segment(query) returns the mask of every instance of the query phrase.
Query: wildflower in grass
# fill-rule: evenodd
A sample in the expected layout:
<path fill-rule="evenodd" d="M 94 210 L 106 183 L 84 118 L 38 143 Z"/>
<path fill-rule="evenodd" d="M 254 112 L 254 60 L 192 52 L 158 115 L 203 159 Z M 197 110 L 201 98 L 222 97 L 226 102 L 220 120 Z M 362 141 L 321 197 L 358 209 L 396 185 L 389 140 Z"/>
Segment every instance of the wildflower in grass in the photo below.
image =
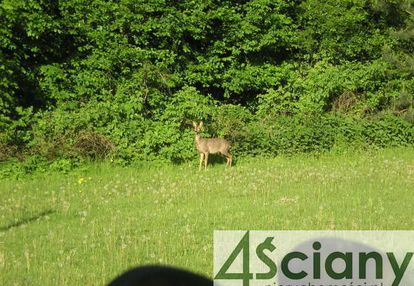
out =
<path fill-rule="evenodd" d="M 78 184 L 81 185 L 84 183 L 86 182 L 84 181 L 86 181 L 84 177 L 80 177 L 78 181 Z"/>

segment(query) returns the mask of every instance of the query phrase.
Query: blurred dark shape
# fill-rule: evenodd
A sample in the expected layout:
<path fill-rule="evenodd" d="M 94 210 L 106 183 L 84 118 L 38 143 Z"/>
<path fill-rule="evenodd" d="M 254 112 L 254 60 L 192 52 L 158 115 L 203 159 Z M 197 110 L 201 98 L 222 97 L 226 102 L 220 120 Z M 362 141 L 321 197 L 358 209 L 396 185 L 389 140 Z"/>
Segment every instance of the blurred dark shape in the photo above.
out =
<path fill-rule="evenodd" d="M 118 277 L 108 284 L 108 286 L 213 286 L 213 281 L 203 276 L 179 269 L 163 266 L 142 266 L 129 270 Z"/>

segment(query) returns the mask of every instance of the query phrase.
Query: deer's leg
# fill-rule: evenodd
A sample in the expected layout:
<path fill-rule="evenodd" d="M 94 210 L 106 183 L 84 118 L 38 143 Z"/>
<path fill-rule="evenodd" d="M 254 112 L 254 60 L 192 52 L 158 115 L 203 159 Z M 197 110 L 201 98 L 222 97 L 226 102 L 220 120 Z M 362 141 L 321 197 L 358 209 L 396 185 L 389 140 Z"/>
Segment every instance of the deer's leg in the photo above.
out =
<path fill-rule="evenodd" d="M 232 163 L 232 155 L 228 154 L 226 156 L 227 161 L 226 166 L 231 167 Z"/>
<path fill-rule="evenodd" d="M 227 160 L 226 165 L 227 166 L 231 167 L 232 161 L 232 155 L 227 151 L 222 154 L 226 157 Z"/>
<path fill-rule="evenodd" d="M 207 169 L 208 159 L 208 155 L 210 154 L 206 153 L 204 155 L 205 161 L 204 159 L 205 167 L 205 171 Z"/>
<path fill-rule="evenodd" d="M 199 167 L 199 171 L 201 171 L 202 165 L 204 158 L 204 153 L 200 153 L 200 158 Z"/>

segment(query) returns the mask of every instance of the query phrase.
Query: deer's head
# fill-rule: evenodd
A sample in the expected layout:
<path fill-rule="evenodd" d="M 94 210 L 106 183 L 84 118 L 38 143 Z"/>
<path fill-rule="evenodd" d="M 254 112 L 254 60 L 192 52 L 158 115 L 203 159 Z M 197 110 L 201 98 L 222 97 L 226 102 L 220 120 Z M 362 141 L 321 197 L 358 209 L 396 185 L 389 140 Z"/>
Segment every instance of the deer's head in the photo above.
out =
<path fill-rule="evenodd" d="M 192 123 L 194 128 L 194 132 L 195 130 L 196 134 L 199 134 L 201 131 L 202 125 L 203 127 L 203 122 L 201 121 L 197 126 L 197 123 L 193 121 Z"/>

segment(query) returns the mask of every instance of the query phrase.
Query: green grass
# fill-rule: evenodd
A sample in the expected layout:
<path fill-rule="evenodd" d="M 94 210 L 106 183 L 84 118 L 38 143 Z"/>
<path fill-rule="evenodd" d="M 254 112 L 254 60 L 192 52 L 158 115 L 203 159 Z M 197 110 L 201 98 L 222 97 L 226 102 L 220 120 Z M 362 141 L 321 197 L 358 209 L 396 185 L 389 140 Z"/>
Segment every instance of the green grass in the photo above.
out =
<path fill-rule="evenodd" d="M 19 180 L 9 179 L 0 181 L 0 285 L 102 285 L 121 272 L 132 266 L 151 263 L 158 263 L 178 266 L 212 276 L 212 244 L 213 230 L 222 229 L 282 230 L 295 229 L 350 229 L 354 230 L 395 229 L 413 229 L 414 150 L 406 148 L 340 155 L 280 157 L 272 159 L 240 159 L 235 167 L 225 170 L 223 165 L 217 164 L 202 172 L 197 171 L 197 163 L 175 166 L 158 166 L 153 164 L 122 168 L 107 164 L 97 165 L 65 175 L 57 173 L 32 175 Z"/>

